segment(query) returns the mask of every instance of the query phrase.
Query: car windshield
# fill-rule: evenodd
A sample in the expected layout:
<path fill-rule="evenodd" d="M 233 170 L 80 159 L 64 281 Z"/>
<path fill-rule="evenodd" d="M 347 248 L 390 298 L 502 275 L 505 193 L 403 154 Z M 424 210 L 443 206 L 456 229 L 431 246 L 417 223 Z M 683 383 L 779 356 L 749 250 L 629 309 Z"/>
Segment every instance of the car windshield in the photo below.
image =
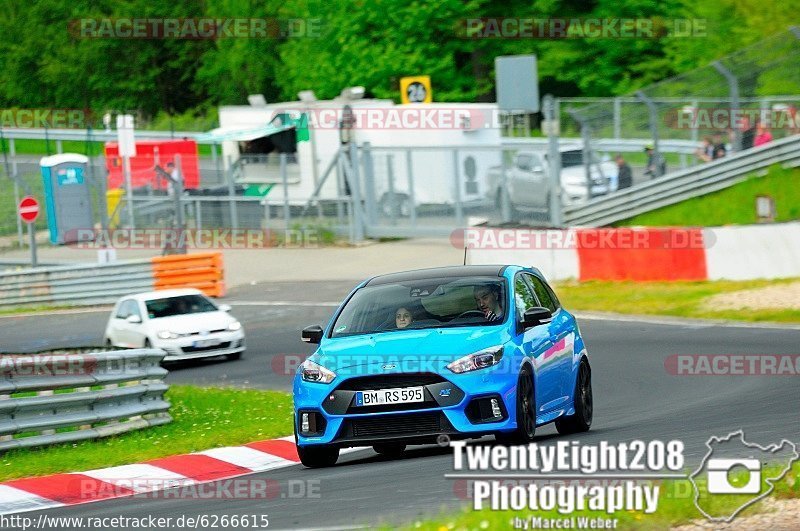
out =
<path fill-rule="evenodd" d="M 561 164 L 562 168 L 565 168 L 583 165 L 583 154 L 582 150 L 574 150 L 572 151 L 566 151 L 561 153 Z M 601 160 L 593 151 L 591 155 L 591 160 L 593 164 L 597 164 L 601 162 Z"/>
<path fill-rule="evenodd" d="M 465 277 L 457 278 L 424 279 L 369 286 L 359 289 L 347 303 L 334 323 L 332 337 L 337 337 L 412 329 L 422 329 L 443 327 L 497 325 L 504 320 L 506 313 L 505 281 L 496 277 Z"/>
<path fill-rule="evenodd" d="M 146 306 L 149 318 L 154 319 L 179 315 L 217 311 L 218 309 L 214 304 L 202 295 L 184 295 L 179 296 L 150 300 L 146 301 Z"/>

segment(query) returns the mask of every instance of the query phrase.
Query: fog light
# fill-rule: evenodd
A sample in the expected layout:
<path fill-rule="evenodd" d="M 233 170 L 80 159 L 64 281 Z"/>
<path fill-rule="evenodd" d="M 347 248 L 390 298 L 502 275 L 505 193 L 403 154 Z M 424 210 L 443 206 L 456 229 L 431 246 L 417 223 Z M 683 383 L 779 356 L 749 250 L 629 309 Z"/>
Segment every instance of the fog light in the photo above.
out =
<path fill-rule="evenodd" d="M 309 419 L 309 414 L 307 413 L 302 413 L 301 432 L 306 433 L 310 432 Z"/>
<path fill-rule="evenodd" d="M 491 401 L 491 407 L 492 413 L 495 418 L 500 418 L 502 415 L 502 413 L 498 403 L 498 400 L 496 398 L 492 398 Z"/>

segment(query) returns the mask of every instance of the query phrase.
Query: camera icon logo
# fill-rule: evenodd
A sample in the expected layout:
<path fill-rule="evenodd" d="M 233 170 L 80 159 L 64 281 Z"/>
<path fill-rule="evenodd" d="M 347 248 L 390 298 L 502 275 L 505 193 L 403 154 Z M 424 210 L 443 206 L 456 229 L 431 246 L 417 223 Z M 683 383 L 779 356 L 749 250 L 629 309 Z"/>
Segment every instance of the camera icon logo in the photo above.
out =
<path fill-rule="evenodd" d="M 711 494 L 757 494 L 761 489 L 761 464 L 758 459 L 709 459 L 707 463 L 707 491 Z M 731 473 L 737 473 L 742 474 L 749 471 L 749 478 L 746 484 L 741 486 L 734 485 L 731 481 Z"/>
<path fill-rule="evenodd" d="M 699 466 L 688 478 L 694 488 L 694 504 L 707 519 L 716 522 L 729 522 L 739 514 L 742 510 L 764 498 L 774 491 L 776 483 L 783 480 L 793 465 L 800 457 L 793 442 L 783 438 L 779 443 L 763 446 L 745 441 L 743 430 L 739 430 L 722 437 L 713 436 L 705 443 L 708 451 Z M 714 502 L 714 498 L 720 495 L 726 495 L 739 502 L 738 507 L 724 506 Z"/>

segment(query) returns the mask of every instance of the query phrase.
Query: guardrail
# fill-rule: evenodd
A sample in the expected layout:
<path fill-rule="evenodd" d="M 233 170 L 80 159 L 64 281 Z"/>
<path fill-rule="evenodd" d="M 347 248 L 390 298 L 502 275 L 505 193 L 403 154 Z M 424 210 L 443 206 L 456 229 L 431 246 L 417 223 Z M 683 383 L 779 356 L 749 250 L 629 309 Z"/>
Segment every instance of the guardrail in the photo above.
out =
<path fill-rule="evenodd" d="M 54 304 L 59 305 L 85 305 L 111 303 L 121 296 L 136 292 L 151 291 L 154 285 L 151 260 L 144 259 L 104 264 L 82 264 L 47 267 L 0 273 L 0 307 L 8 306 L 37 304 L 42 305 Z"/>
<path fill-rule="evenodd" d="M 198 288 L 211 297 L 225 296 L 224 270 L 222 254 L 218 252 L 163 256 L 145 259 L 115 262 L 104 264 L 82 264 L 47 267 L 15 271 L 0 272 L 0 307 L 40 305 L 89 305 L 114 303 L 119 297 L 133 293 L 172 288 Z"/>
<path fill-rule="evenodd" d="M 591 146 L 594 151 L 615 152 L 642 152 L 645 146 L 653 143 L 651 138 L 629 139 L 599 138 L 592 140 Z M 694 154 L 699 146 L 697 141 L 674 139 L 661 139 L 659 143 L 659 150 L 663 153 Z M 502 146 L 506 148 L 520 148 L 529 147 L 539 150 L 546 150 L 549 142 L 547 138 L 520 138 L 508 137 L 502 139 Z M 573 146 L 577 149 L 581 149 L 583 145 L 583 139 L 579 137 L 559 137 L 559 146 Z"/>
<path fill-rule="evenodd" d="M 672 172 L 658 179 L 637 185 L 617 192 L 611 195 L 597 198 L 585 204 L 564 207 L 564 224 L 575 226 L 602 226 L 633 217 L 633 216 L 726 188 L 745 180 L 748 175 L 779 163 L 786 167 L 800 167 L 800 135 L 794 135 L 756 148 L 733 154 L 721 159 L 683 170 Z"/>
<path fill-rule="evenodd" d="M 5 355 L 0 358 L 0 451 L 19 448 L 78 441 L 113 435 L 152 426 L 169 423 L 172 419 L 168 412 L 170 403 L 163 397 L 169 386 L 162 381 L 169 371 L 159 366 L 165 355 L 163 350 L 149 349 L 130 350 L 76 355 Z"/>
<path fill-rule="evenodd" d="M 87 129 L 74 129 L 54 128 L 50 129 L 40 128 L 3 128 L 3 134 L 6 139 L 47 139 L 55 141 L 60 140 L 85 141 L 87 140 L 103 142 L 118 142 L 118 134 L 116 130 L 107 131 L 103 129 L 91 129 L 87 134 Z M 201 132 L 165 131 L 158 131 L 142 129 L 136 129 L 136 139 L 175 139 L 179 140 L 184 138 L 195 139 L 195 137 L 200 137 L 205 134 Z M 196 138 L 197 144 L 213 144 L 214 142 L 201 138 Z"/>

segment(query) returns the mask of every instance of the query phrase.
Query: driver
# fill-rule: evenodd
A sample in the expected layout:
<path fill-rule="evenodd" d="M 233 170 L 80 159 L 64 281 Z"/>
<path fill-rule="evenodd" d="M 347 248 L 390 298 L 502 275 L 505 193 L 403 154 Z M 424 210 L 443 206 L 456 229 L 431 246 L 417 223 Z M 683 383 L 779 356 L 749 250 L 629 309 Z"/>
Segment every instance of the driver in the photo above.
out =
<path fill-rule="evenodd" d="M 397 328 L 400 329 L 408 327 L 412 323 L 413 319 L 411 312 L 405 307 L 399 307 L 395 314 L 395 323 Z"/>
<path fill-rule="evenodd" d="M 501 321 L 503 318 L 503 311 L 500 302 L 500 288 L 496 285 L 479 285 L 474 287 L 474 295 L 477 307 L 484 315 L 487 321 Z"/>

